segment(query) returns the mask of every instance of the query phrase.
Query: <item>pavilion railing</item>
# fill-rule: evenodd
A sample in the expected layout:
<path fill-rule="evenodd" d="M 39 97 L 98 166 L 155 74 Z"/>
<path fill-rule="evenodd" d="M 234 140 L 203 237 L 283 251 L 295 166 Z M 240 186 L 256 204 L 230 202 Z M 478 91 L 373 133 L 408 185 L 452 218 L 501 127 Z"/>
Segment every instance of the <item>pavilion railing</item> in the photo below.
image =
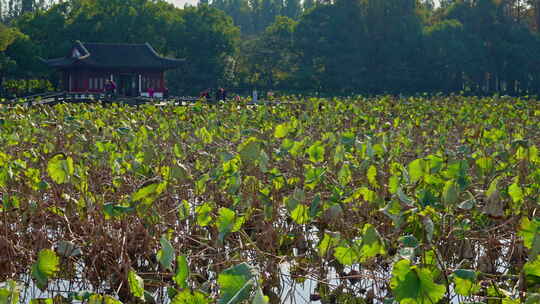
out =
<path fill-rule="evenodd" d="M 110 95 L 103 93 L 77 92 L 57 92 L 51 93 L 37 94 L 14 99 L 3 102 L 4 104 L 29 106 L 36 105 L 54 105 L 60 103 L 92 103 L 99 102 L 103 104 L 118 103 L 136 106 L 146 104 L 154 104 L 158 106 L 166 106 L 170 105 L 181 106 L 189 106 L 198 102 L 201 98 L 192 96 L 169 96 L 165 98 L 133 97 L 127 97 L 115 95 Z M 292 103 L 285 101 L 271 101 L 260 100 L 256 101 L 246 101 L 244 105 L 253 106 L 267 105 L 267 106 L 291 104 L 292 105 L 298 105 L 298 103 Z M 210 98 L 206 103 L 213 104 L 219 104 L 220 102 Z"/>

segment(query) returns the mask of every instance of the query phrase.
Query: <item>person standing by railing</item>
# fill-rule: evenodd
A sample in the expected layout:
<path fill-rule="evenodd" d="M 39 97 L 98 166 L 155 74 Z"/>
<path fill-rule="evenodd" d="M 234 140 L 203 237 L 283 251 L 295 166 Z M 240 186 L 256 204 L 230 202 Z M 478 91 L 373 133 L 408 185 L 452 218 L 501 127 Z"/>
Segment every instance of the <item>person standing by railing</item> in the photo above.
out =
<path fill-rule="evenodd" d="M 201 92 L 200 96 L 198 97 L 201 99 L 205 99 L 206 101 L 210 99 L 210 88 L 207 89 Z"/>
<path fill-rule="evenodd" d="M 107 80 L 105 87 L 106 97 L 111 98 L 113 98 L 115 94 L 115 91 L 117 87 L 115 82 L 112 80 Z"/>
<path fill-rule="evenodd" d="M 258 100 L 258 91 L 255 89 L 253 92 L 253 101 L 255 104 Z"/>
<path fill-rule="evenodd" d="M 216 101 L 226 101 L 227 95 L 227 93 L 225 89 L 220 87 L 216 93 Z"/>

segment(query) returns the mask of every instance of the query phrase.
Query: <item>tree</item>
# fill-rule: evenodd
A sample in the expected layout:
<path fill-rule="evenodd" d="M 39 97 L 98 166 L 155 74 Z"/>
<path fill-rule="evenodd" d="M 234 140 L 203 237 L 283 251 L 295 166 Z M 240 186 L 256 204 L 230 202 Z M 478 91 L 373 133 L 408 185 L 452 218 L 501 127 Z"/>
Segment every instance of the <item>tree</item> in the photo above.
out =
<path fill-rule="evenodd" d="M 299 87 L 336 92 L 352 92 L 361 88 L 365 89 L 367 84 L 367 55 L 368 47 L 366 28 L 366 21 L 361 3 L 356 1 L 341 1 L 333 5 L 318 5 L 301 18 L 295 32 L 295 47 L 299 55 L 298 69 L 296 74 Z"/>
<path fill-rule="evenodd" d="M 1 54 L 2 74 L 17 77 L 37 77 L 44 73 L 37 59 L 62 56 L 68 52 L 74 40 L 129 43 L 151 43 L 160 54 L 186 59 L 184 70 L 167 73 L 171 92 L 192 93 L 204 88 L 235 83 L 274 88 L 332 92 L 337 94 L 434 91 L 453 92 L 466 88 L 477 92 L 534 93 L 540 85 L 540 60 L 535 59 L 540 51 L 540 37 L 537 32 L 540 0 L 441 0 L 437 8 L 432 0 L 254 0 L 216 0 L 194 7 L 179 9 L 162 0 L 70 0 L 51 5 L 51 0 L 0 0 L 0 15 L 20 32 L 14 39 L 12 29 L 2 31 L 4 50 Z"/>
<path fill-rule="evenodd" d="M 293 48 L 293 35 L 296 22 L 289 18 L 281 16 L 276 18 L 275 22 L 267 28 L 264 33 L 257 38 L 247 42 L 241 50 L 239 60 L 245 59 L 243 64 L 245 68 L 244 73 L 245 81 L 253 86 L 274 89 L 278 87 L 283 89 L 290 88 L 292 73 L 294 71 L 295 55 Z"/>
<path fill-rule="evenodd" d="M 508 3 L 490 0 L 477 0 L 473 2 L 457 2 L 447 8 L 443 18 L 448 19 L 456 19 L 463 25 L 465 34 L 462 40 L 466 43 L 469 55 L 474 55 L 464 72 L 472 87 L 480 88 L 485 92 L 502 92 L 513 93 L 517 90 L 537 89 L 532 83 L 536 82 L 539 63 L 535 60 L 531 60 L 534 56 L 525 59 L 525 57 L 539 51 L 538 46 L 538 37 L 533 35 L 524 23 L 520 22 L 508 13 Z"/>
<path fill-rule="evenodd" d="M 266 29 L 275 19 L 279 14 L 281 9 L 282 8 L 278 6 L 278 2 L 273 0 L 262 0 L 261 5 L 260 24 L 262 28 L 260 29 L 262 30 Z"/>
<path fill-rule="evenodd" d="M 46 10 L 39 10 L 34 13 L 20 16 L 16 21 L 16 25 L 28 38 L 27 42 L 20 41 L 17 47 L 22 55 L 31 45 L 32 51 L 28 58 L 36 59 L 40 56 L 46 58 L 51 58 L 66 55 L 74 40 L 79 40 L 118 43 L 140 43 L 149 42 L 160 54 L 188 58 L 185 73 L 168 73 L 170 89 L 183 89 L 204 86 L 214 86 L 221 82 L 226 81 L 228 68 L 234 51 L 238 30 L 232 23 L 231 19 L 221 11 L 205 6 L 180 9 L 164 1 L 138 0 L 73 0 L 68 2 L 57 4 Z M 18 71 L 23 69 L 30 75 L 37 75 L 42 72 L 40 63 L 26 64 L 24 57 L 18 57 L 17 61 Z"/>
<path fill-rule="evenodd" d="M 303 10 L 306 11 L 307 11 L 315 7 L 315 1 L 313 0 L 304 0 L 303 3 Z"/>
<path fill-rule="evenodd" d="M 285 0 L 282 14 L 287 17 L 292 19 L 295 20 L 299 17 L 302 12 L 302 6 L 300 1 L 298 0 Z"/>
<path fill-rule="evenodd" d="M 417 5 L 416 0 L 368 0 L 365 6 L 365 13 L 366 23 L 368 56 L 370 60 L 367 68 L 372 76 L 368 85 L 370 91 L 377 93 L 388 91 L 396 92 L 413 91 L 417 88 L 419 79 L 417 66 L 422 60 L 418 55 L 421 50 L 422 25 L 420 16 L 416 12 Z"/>
<path fill-rule="evenodd" d="M 71 45 L 71 38 L 67 28 L 67 13 L 69 10 L 69 5 L 65 3 L 54 6 L 47 10 L 40 10 L 32 14 L 26 14 L 18 18 L 15 23 L 19 30 L 27 36 L 33 42 L 35 47 L 34 52 L 34 56 L 40 56 L 44 58 L 55 57 L 66 53 Z"/>
<path fill-rule="evenodd" d="M 9 56 L 5 51 L 7 50 L 10 45 L 12 45 L 21 34 L 15 29 L 10 28 L 1 23 L 0 24 L 0 88 L 3 88 L 3 83 L 4 79 L 7 74 L 12 68 L 15 63 Z"/>
<path fill-rule="evenodd" d="M 16 29 L 10 28 L 6 26 L 2 23 L 0 23 L 0 52 L 4 52 L 10 44 L 12 44 L 15 40 L 19 33 Z"/>
<path fill-rule="evenodd" d="M 420 66 L 423 76 L 421 89 L 425 91 L 455 92 L 463 89 L 465 80 L 464 75 L 470 74 L 470 68 L 475 66 L 475 61 L 482 58 L 477 58 L 473 55 L 478 53 L 478 48 L 472 48 L 473 44 L 467 42 L 467 35 L 462 24 L 456 20 L 446 20 L 429 27 L 426 27 L 424 31 L 424 63 Z"/>
<path fill-rule="evenodd" d="M 32 0 L 22 0 L 21 11 L 23 13 L 32 12 L 34 8 L 34 1 Z"/>
<path fill-rule="evenodd" d="M 172 32 L 176 37 L 170 40 L 171 47 L 174 51 L 173 55 L 179 58 L 186 58 L 187 62 L 184 69 L 173 74 L 175 81 L 170 84 L 174 91 L 197 92 L 204 88 L 222 85 L 230 81 L 230 70 L 236 43 L 239 33 L 239 29 L 233 25 L 232 19 L 219 10 L 208 6 L 187 7 L 181 13 L 182 21 L 177 24 Z"/>

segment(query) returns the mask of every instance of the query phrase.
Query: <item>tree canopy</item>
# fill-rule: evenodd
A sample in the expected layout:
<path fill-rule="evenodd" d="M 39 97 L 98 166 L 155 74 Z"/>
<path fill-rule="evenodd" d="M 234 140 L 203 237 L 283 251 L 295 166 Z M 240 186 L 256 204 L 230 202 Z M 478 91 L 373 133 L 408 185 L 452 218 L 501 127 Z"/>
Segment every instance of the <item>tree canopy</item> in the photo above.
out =
<path fill-rule="evenodd" d="M 535 55 L 540 53 L 539 25 L 540 1 L 522 0 L 443 0 L 437 5 L 431 0 L 221 0 L 202 1 L 195 7 L 178 8 L 163 0 L 67 0 L 58 2 L 41 0 L 0 0 L 0 14 L 4 23 L 0 29 L 1 68 L 3 77 L 48 77 L 54 79 L 54 74 L 39 64 L 38 57 L 49 58 L 64 55 L 74 41 L 139 43 L 148 42 L 164 55 L 187 59 L 186 69 L 168 73 L 169 87 L 174 94 L 191 93 L 209 87 L 222 86 L 303 92 L 323 92 L 331 94 L 378 93 L 452 92 L 529 94 L 538 92 L 540 77 L 540 64 Z"/>

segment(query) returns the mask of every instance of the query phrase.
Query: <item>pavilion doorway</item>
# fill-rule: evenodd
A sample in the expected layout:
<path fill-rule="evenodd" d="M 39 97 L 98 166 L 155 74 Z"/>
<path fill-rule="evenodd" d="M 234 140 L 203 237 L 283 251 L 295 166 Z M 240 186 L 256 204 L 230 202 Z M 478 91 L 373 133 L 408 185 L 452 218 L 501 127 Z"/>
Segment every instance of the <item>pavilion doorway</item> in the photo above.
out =
<path fill-rule="evenodd" d="M 138 75 L 132 74 L 120 74 L 119 77 L 117 85 L 118 87 L 118 93 L 123 96 L 132 97 L 139 96 L 139 92 L 140 92 L 139 86 Z"/>

